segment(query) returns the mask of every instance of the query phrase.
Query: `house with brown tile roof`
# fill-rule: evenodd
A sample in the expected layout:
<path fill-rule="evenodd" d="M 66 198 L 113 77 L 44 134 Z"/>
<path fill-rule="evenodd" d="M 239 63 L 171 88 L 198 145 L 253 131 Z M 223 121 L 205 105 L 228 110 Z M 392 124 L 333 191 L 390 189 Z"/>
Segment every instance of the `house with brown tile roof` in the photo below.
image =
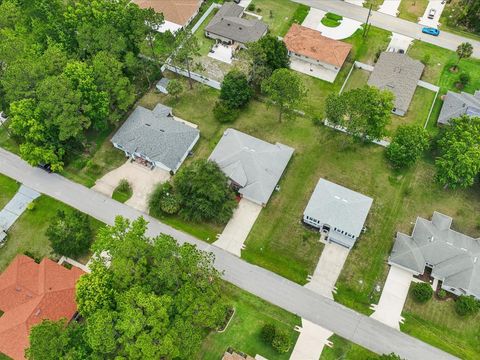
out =
<path fill-rule="evenodd" d="M 314 76 L 321 78 L 322 71 L 332 73 L 334 76 L 333 81 L 345 62 L 352 48 L 351 44 L 346 43 L 323 36 L 320 32 L 297 24 L 293 24 L 283 39 L 289 53 L 293 69 Z M 306 69 L 308 71 L 301 71 Z"/>
<path fill-rule="evenodd" d="M 165 23 L 158 31 L 163 32 L 169 30 L 173 32 L 188 25 L 198 13 L 203 0 L 131 0 L 141 8 L 153 8 L 155 11 L 164 15 Z"/>
<path fill-rule="evenodd" d="M 64 318 L 69 321 L 73 318 L 77 310 L 75 299 L 75 286 L 78 279 L 85 272 L 73 266 L 70 270 L 47 258 L 43 259 L 40 263 L 36 263 L 32 258 L 24 255 L 17 255 L 4 272 L 0 274 L 0 309 L 3 313 L 0 317 L 0 352 L 15 360 L 24 359 L 24 350 L 29 347 L 29 332 L 31 327 L 46 319 L 55 321 Z"/>

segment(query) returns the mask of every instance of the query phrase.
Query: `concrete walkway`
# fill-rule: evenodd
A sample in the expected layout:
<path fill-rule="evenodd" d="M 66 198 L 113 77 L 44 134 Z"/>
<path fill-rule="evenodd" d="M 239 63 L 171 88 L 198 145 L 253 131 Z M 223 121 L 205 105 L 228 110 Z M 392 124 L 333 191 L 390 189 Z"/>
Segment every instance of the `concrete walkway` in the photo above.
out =
<path fill-rule="evenodd" d="M 322 35 L 336 40 L 340 40 L 348 38 L 351 36 L 361 27 L 362 23 L 358 21 L 348 18 L 344 17 L 339 26 L 335 27 L 327 27 L 320 22 L 327 12 L 325 11 L 314 8 L 311 8 L 308 15 L 304 20 L 302 24 L 304 26 L 321 32 Z"/>
<path fill-rule="evenodd" d="M 395 266 L 391 266 L 388 276 L 386 281 L 378 304 L 372 304 L 370 308 L 376 311 L 371 316 L 371 317 L 381 322 L 398 330 L 400 329 L 400 325 L 404 320 L 401 315 L 413 277 L 412 273 Z"/>
<path fill-rule="evenodd" d="M 379 7 L 378 12 L 397 17 L 398 13 L 398 9 L 400 5 L 401 1 L 402 0 L 385 0 L 381 6 Z M 404 1 L 408 1 L 410 0 L 406 0 Z"/>
<path fill-rule="evenodd" d="M 26 186 L 21 185 L 18 191 L 5 207 L 0 211 L 0 233 L 2 230 L 6 232 L 15 222 L 22 214 L 27 208 L 30 203 L 40 196 L 38 192 Z"/>
<path fill-rule="evenodd" d="M 244 247 L 244 243 L 249 233 L 262 209 L 263 207 L 246 199 L 242 198 L 239 203 L 238 206 L 229 222 L 227 224 L 224 230 L 217 240 L 213 244 L 237 256 L 241 257 L 241 251 Z"/>
<path fill-rule="evenodd" d="M 446 4 L 446 2 L 445 1 L 442 5 L 442 0 L 431 0 L 428 4 L 424 14 L 423 15 L 419 20 L 419 24 L 425 26 L 434 28 L 438 28 L 440 18 Z M 435 9 L 436 11 L 435 15 L 434 15 L 433 19 L 429 19 L 428 16 L 430 9 Z"/>
<path fill-rule="evenodd" d="M 132 197 L 125 203 L 140 211 L 147 213 L 148 211 L 148 197 L 153 190 L 156 184 L 170 180 L 170 174 L 165 170 L 158 168 L 152 170 L 140 164 L 128 160 L 127 162 L 118 168 L 106 174 L 96 182 L 92 189 L 105 195 L 111 197 L 115 189 L 119 184 L 122 179 L 126 179 L 130 184 L 132 188 Z"/>

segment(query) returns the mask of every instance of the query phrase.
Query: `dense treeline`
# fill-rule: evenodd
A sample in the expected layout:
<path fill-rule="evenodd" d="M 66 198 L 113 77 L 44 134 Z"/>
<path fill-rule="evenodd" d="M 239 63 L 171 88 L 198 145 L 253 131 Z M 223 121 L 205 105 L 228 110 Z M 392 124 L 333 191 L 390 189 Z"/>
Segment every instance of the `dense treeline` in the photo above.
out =
<path fill-rule="evenodd" d="M 75 149 L 82 149 L 87 129 L 100 131 L 119 120 L 133 103 L 140 88 L 149 83 L 156 66 L 138 56 L 143 43 L 155 36 L 151 25 L 162 24 L 162 17 L 151 10 L 142 10 L 128 0 L 0 0 L 0 107 L 10 115 L 10 130 L 20 143 L 20 155 L 34 166 L 41 162 L 51 164 L 53 171 L 62 169 L 66 155 Z"/>

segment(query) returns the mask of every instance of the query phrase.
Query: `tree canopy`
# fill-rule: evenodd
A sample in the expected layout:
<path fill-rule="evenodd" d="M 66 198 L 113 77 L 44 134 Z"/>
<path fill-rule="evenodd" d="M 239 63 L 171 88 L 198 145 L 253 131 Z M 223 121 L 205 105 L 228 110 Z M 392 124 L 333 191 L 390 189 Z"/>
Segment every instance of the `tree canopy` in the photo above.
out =
<path fill-rule="evenodd" d="M 456 119 L 452 119 L 441 135 L 437 143 L 439 154 L 435 162 L 437 172 L 436 177 L 438 182 L 443 185 L 452 188 L 466 188 L 473 185 L 480 172 L 480 117 L 475 117 L 463 116 Z"/>
<path fill-rule="evenodd" d="M 332 94 L 327 97 L 326 104 L 326 115 L 329 122 L 344 127 L 355 138 L 365 142 L 380 140 L 386 135 L 386 127 L 390 121 L 390 115 L 393 105 L 394 95 L 389 91 L 379 90 L 378 88 L 365 85 L 364 87 L 351 90 L 338 95 Z"/>
<path fill-rule="evenodd" d="M 47 347 L 56 359 L 161 359 L 193 359 L 207 333 L 221 325 L 226 317 L 226 304 L 223 295 L 223 283 L 218 272 L 213 266 L 213 255 L 201 251 L 189 244 L 180 245 L 172 238 L 166 235 L 150 238 L 145 235 L 147 224 L 143 217 L 131 222 L 119 216 L 114 226 L 102 228 L 92 247 L 97 254 L 108 254 L 109 265 L 100 257 L 94 262 L 91 273 L 82 276 L 77 284 L 77 298 L 78 310 L 84 319 L 81 323 L 67 326 L 62 322 L 57 323 L 45 322 L 34 327 L 30 334 L 31 344 L 28 359 L 49 359 L 53 357 L 42 357 Z M 80 334 L 81 342 L 76 343 L 74 334 Z M 73 351 L 83 356 L 69 356 Z"/>
<path fill-rule="evenodd" d="M 251 89 L 246 76 L 244 73 L 236 69 L 233 69 L 226 74 L 222 82 L 220 94 L 219 98 L 230 108 L 240 108 L 246 105 L 250 99 L 252 95 L 252 89 Z"/>
<path fill-rule="evenodd" d="M 262 82 L 262 91 L 279 110 L 279 121 L 283 120 L 281 116 L 285 113 L 292 115 L 297 106 L 302 102 L 307 92 L 299 76 L 288 69 L 282 68 L 274 71 L 272 76 Z"/>
<path fill-rule="evenodd" d="M 423 127 L 416 125 L 403 125 L 398 128 L 390 144 L 386 150 L 386 155 L 393 167 L 400 168 L 412 166 L 421 155 L 427 148 L 429 144 L 429 136 L 427 131 Z"/>
<path fill-rule="evenodd" d="M 2 0 L 0 7 L 0 107 L 11 116 L 10 130 L 20 143 L 20 155 L 31 164 L 49 163 L 54 171 L 62 170 L 65 155 L 73 149 L 83 146 L 86 131 L 90 129 L 101 131 L 120 119 L 133 103 L 138 89 L 146 86 L 142 73 L 147 80 L 155 70 L 152 65 L 138 57 L 142 45 L 152 29 L 149 25 L 163 22 L 163 17 L 152 18 L 151 11 L 141 9 L 128 0 L 103 1 L 99 0 L 44 0 L 32 1 Z"/>

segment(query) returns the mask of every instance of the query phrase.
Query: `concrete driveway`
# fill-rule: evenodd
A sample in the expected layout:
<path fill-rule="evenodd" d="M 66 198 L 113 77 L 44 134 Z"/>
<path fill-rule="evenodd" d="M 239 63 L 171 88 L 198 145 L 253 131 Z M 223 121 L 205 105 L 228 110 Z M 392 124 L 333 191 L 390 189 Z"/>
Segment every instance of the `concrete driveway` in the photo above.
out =
<path fill-rule="evenodd" d="M 157 168 L 152 170 L 135 162 L 128 161 L 118 168 L 108 173 L 98 180 L 96 182 L 92 189 L 110 197 L 112 196 L 114 190 L 122 179 L 126 179 L 130 184 L 132 188 L 132 197 L 125 203 L 128 205 L 142 212 L 148 213 L 148 197 L 156 184 L 170 180 L 170 174 L 165 170 Z"/>
<path fill-rule="evenodd" d="M 435 28 L 438 28 L 440 18 L 446 4 L 446 2 L 445 1 L 442 5 L 442 0 L 431 0 L 428 4 L 424 14 L 419 20 L 419 24 L 422 25 Z M 434 15 L 433 19 L 429 19 L 428 16 L 430 9 L 435 9 L 436 11 L 435 15 Z"/>
<path fill-rule="evenodd" d="M 387 48 L 387 51 L 392 51 L 399 52 L 397 51 L 402 50 L 406 53 L 409 47 L 414 39 L 400 34 L 394 33 L 392 33 L 392 36 L 389 44 Z"/>
<path fill-rule="evenodd" d="M 309 278 L 309 282 L 304 286 L 317 293 L 333 300 L 333 293 L 335 290 L 335 284 L 342 269 L 349 253 L 348 249 L 340 245 L 333 243 L 326 243 L 316 268 L 313 275 Z"/>
<path fill-rule="evenodd" d="M 300 332 L 300 334 L 290 357 L 290 360 L 318 360 L 320 357 L 325 345 L 331 347 L 332 343 L 327 339 L 334 333 L 307 320 L 302 319 L 302 327 L 296 327 L 296 330 Z"/>
<path fill-rule="evenodd" d="M 249 200 L 242 198 L 239 203 L 238 206 L 229 222 L 227 224 L 224 230 L 220 235 L 217 241 L 214 242 L 215 245 L 237 256 L 241 257 L 241 251 L 244 247 L 244 243 L 260 212 L 262 210 L 262 206 L 252 202 Z"/>
<path fill-rule="evenodd" d="M 322 35 L 332 39 L 339 40 L 347 38 L 351 36 L 360 28 L 362 24 L 361 22 L 344 17 L 339 26 L 335 27 L 329 27 L 325 26 L 320 22 L 326 13 L 326 11 L 320 10 L 315 8 L 311 8 L 307 16 L 304 20 L 302 24 L 304 26 L 321 32 Z"/>
<path fill-rule="evenodd" d="M 398 8 L 401 2 L 401 0 L 385 0 L 381 6 L 379 7 L 378 12 L 379 12 L 396 17 L 397 17 L 398 12 Z"/>
<path fill-rule="evenodd" d="M 413 279 L 412 273 L 395 266 L 391 266 L 378 304 L 372 304 L 371 309 L 376 310 L 371 316 L 372 318 L 382 322 L 387 325 L 399 330 L 400 328 L 399 324 L 405 320 L 400 316 L 407 297 L 410 284 Z"/>

